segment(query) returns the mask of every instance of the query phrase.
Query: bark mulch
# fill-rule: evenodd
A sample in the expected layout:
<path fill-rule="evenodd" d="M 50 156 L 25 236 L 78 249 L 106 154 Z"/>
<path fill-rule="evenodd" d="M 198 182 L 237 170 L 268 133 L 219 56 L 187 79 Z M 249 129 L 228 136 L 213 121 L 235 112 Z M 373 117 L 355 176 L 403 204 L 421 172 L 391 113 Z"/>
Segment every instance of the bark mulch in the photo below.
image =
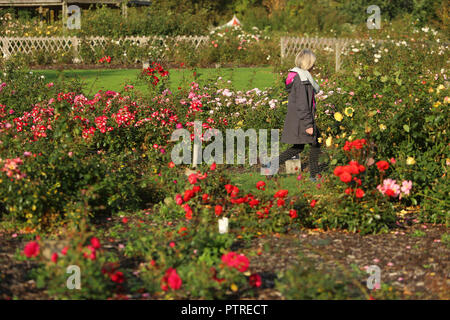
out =
<path fill-rule="evenodd" d="M 367 235 L 363 236 L 343 231 L 299 230 L 280 235 L 264 236 L 253 240 L 242 250 L 250 256 L 252 272 L 256 272 L 262 275 L 263 285 L 255 298 L 260 299 L 283 299 L 282 295 L 274 287 L 274 282 L 278 272 L 294 267 L 296 263 L 300 262 L 298 253 L 302 252 L 303 256 L 313 260 L 318 267 L 340 265 L 350 270 L 350 265 L 357 265 L 362 271 L 365 266 L 376 265 L 381 268 L 381 282 L 390 284 L 399 292 L 402 299 L 450 299 L 450 244 L 441 242 L 441 236 L 449 231 L 445 226 L 422 224 L 416 224 L 398 229 L 387 234 Z M 34 281 L 29 278 L 29 272 L 35 265 L 29 261 L 17 261 L 14 257 L 16 250 L 23 250 L 24 242 L 6 232 L 0 232 L 0 299 L 49 299 L 44 290 L 37 289 Z"/>

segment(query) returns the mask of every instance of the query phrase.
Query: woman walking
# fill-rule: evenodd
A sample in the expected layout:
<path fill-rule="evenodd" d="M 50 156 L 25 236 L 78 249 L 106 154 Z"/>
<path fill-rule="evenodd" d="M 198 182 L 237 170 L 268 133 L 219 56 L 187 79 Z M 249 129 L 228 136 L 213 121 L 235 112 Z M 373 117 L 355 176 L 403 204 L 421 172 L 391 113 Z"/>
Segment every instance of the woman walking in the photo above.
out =
<path fill-rule="evenodd" d="M 315 115 L 316 109 L 315 94 L 319 92 L 319 86 L 310 73 L 315 63 L 316 58 L 313 52 L 308 49 L 303 49 L 296 57 L 295 61 L 296 67 L 292 68 L 286 80 L 286 88 L 289 93 L 287 110 L 281 142 L 294 145 L 279 155 L 279 167 L 287 161 L 303 151 L 305 144 L 310 144 L 310 154 L 309 158 L 310 178 L 311 181 L 316 181 L 316 177 L 319 173 L 319 167 L 318 163 L 320 152 L 320 145 L 318 141 L 320 134 L 315 122 Z M 269 164 L 264 167 L 271 167 Z"/>

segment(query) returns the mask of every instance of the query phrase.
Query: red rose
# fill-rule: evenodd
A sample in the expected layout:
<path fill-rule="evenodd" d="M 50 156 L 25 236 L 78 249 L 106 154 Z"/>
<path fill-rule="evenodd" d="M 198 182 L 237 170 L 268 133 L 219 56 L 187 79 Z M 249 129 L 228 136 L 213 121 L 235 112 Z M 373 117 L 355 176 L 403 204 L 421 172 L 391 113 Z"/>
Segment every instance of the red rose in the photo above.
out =
<path fill-rule="evenodd" d="M 245 255 L 241 254 L 236 257 L 235 266 L 235 267 L 238 271 L 243 272 L 247 271 L 247 270 L 249 266 L 249 261 L 247 257 Z"/>
<path fill-rule="evenodd" d="M 345 191 L 346 194 L 349 195 L 352 193 L 353 193 L 353 189 L 351 188 L 347 188 Z"/>
<path fill-rule="evenodd" d="M 27 243 L 24 249 L 24 253 L 28 258 L 32 257 L 36 257 L 39 253 L 40 248 L 38 243 L 34 241 L 31 241 Z"/>
<path fill-rule="evenodd" d="M 351 174 L 347 172 L 344 172 L 339 176 L 341 181 L 345 183 L 351 182 L 352 178 Z"/>
<path fill-rule="evenodd" d="M 229 184 L 227 184 L 224 186 L 228 194 L 231 193 L 232 189 L 233 191 L 233 186 Z"/>
<path fill-rule="evenodd" d="M 234 252 L 230 252 L 228 253 L 223 255 L 222 257 L 222 261 L 227 265 L 230 267 L 235 268 L 239 271 L 241 272 L 245 272 L 248 268 L 249 266 L 249 262 L 248 258 L 244 255 L 243 254 L 239 254 L 239 255 Z"/>
<path fill-rule="evenodd" d="M 187 229 L 186 227 L 181 227 L 178 232 L 181 236 L 186 236 L 188 234 Z"/>
<path fill-rule="evenodd" d="M 69 248 L 67 246 L 65 247 L 61 250 L 61 254 L 65 256 L 66 255 Z"/>
<path fill-rule="evenodd" d="M 250 286 L 255 287 L 260 287 L 262 283 L 262 280 L 260 275 L 258 274 L 252 274 L 249 279 L 249 282 Z"/>
<path fill-rule="evenodd" d="M 356 197 L 358 198 L 362 198 L 364 195 L 365 194 L 363 190 L 358 188 L 356 191 Z"/>
<path fill-rule="evenodd" d="M 334 175 L 339 177 L 344 171 L 343 172 L 343 167 L 341 166 L 337 166 L 334 170 Z"/>
<path fill-rule="evenodd" d="M 220 205 L 216 205 L 215 208 L 215 212 L 216 216 L 220 216 L 223 210 L 223 207 Z"/>
<path fill-rule="evenodd" d="M 57 263 L 58 259 L 58 254 L 57 253 L 53 253 L 51 257 L 51 260 L 55 263 Z"/>
<path fill-rule="evenodd" d="M 188 179 L 190 184 L 194 184 L 197 183 L 197 174 L 195 173 L 191 173 L 193 174 L 189 175 Z"/>
<path fill-rule="evenodd" d="M 195 192 L 193 190 L 189 189 L 187 191 L 186 189 L 183 197 L 183 200 L 186 202 L 190 200 L 195 194 Z"/>
<path fill-rule="evenodd" d="M 274 198 L 283 198 L 287 196 L 288 192 L 288 190 L 280 190 L 276 192 L 274 196 Z"/>
<path fill-rule="evenodd" d="M 292 208 L 289 212 L 289 216 L 293 219 L 298 217 L 297 211 L 293 209 Z"/>
<path fill-rule="evenodd" d="M 178 194 L 175 196 L 175 200 L 177 205 L 181 205 L 183 202 L 183 198 L 181 197 L 182 196 Z"/>
<path fill-rule="evenodd" d="M 350 167 L 350 173 L 353 174 L 359 174 L 360 170 L 359 172 L 359 166 L 358 162 L 354 161 L 350 161 L 349 165 Z"/>
<path fill-rule="evenodd" d="M 314 208 L 317 202 L 317 200 L 312 200 L 310 204 L 311 207 Z"/>
<path fill-rule="evenodd" d="M 238 255 L 234 252 L 230 252 L 228 253 L 223 255 L 222 257 L 222 261 L 228 266 L 236 269 L 241 272 L 245 272 L 248 269 L 249 265 L 249 261 L 247 257 L 246 256 L 242 254 Z"/>
<path fill-rule="evenodd" d="M 167 291 L 169 287 L 174 290 L 177 290 L 181 288 L 182 282 L 181 278 L 180 278 L 175 269 L 171 268 L 169 268 L 166 272 L 165 276 L 162 279 L 161 284 L 161 288 L 165 291 Z"/>
<path fill-rule="evenodd" d="M 384 171 L 388 169 L 389 167 L 389 163 L 387 161 L 381 160 L 376 163 L 377 168 L 378 166 L 379 171 L 383 172 Z"/>
<path fill-rule="evenodd" d="M 122 272 L 120 271 L 116 271 L 114 274 L 110 274 L 110 279 L 114 282 L 119 283 L 119 284 L 124 282 L 124 276 Z"/>
<path fill-rule="evenodd" d="M 210 170 L 213 171 L 216 169 L 216 163 L 212 163 L 210 167 Z"/>
<path fill-rule="evenodd" d="M 87 249 L 90 251 L 85 251 L 83 254 L 83 255 L 86 259 L 95 260 L 96 258 L 96 252 L 95 248 L 89 245 L 88 244 Z"/>
<path fill-rule="evenodd" d="M 175 167 L 175 163 L 171 161 L 168 166 L 170 167 L 168 168 L 174 168 Z"/>
<path fill-rule="evenodd" d="M 394 197 L 395 196 L 395 192 L 391 189 L 389 189 L 385 192 L 386 194 L 387 195 L 391 197 Z"/>
<path fill-rule="evenodd" d="M 98 238 L 94 237 L 90 240 L 92 246 L 96 249 L 99 249 L 101 245 L 100 244 L 100 240 L 99 242 Z"/>
<path fill-rule="evenodd" d="M 259 204 L 259 200 L 255 199 L 253 199 L 249 201 L 250 208 L 251 207 L 253 208 Z"/>
<path fill-rule="evenodd" d="M 285 203 L 285 200 L 283 199 L 278 199 L 277 201 L 277 205 L 278 207 L 282 207 Z"/>
<path fill-rule="evenodd" d="M 183 205 L 183 209 L 185 210 L 185 215 L 186 219 L 190 220 L 191 218 L 192 220 L 192 212 L 193 214 L 192 210 L 188 204 L 184 204 L 186 205 Z"/>
<path fill-rule="evenodd" d="M 265 185 L 267 184 L 263 181 L 258 181 L 256 185 L 256 187 L 258 190 L 262 190 L 264 191 L 265 189 Z"/>
<path fill-rule="evenodd" d="M 235 186 L 233 186 L 233 188 L 231 192 L 231 196 L 234 197 L 236 197 L 237 196 L 239 192 L 239 188 Z"/>
<path fill-rule="evenodd" d="M 209 200 L 209 195 L 207 194 L 203 194 L 202 197 L 202 201 L 204 202 L 208 202 Z"/>

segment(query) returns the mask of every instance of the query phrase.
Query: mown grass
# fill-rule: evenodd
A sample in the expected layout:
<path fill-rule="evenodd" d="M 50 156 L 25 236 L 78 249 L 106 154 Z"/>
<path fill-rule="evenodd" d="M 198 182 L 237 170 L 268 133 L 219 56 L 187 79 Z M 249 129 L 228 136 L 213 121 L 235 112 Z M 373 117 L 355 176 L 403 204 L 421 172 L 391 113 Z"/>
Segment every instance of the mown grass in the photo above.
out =
<path fill-rule="evenodd" d="M 305 172 L 297 174 L 286 174 L 284 168 L 280 168 L 280 172 L 271 179 L 267 179 L 267 177 L 263 175 L 256 169 L 252 172 L 231 175 L 231 183 L 239 188 L 242 192 L 244 194 L 250 193 L 256 196 L 264 194 L 275 194 L 278 190 L 283 189 L 288 190 L 290 195 L 298 195 L 306 193 L 311 196 L 314 196 L 324 192 L 321 181 L 315 182 L 311 182 L 309 179 L 309 173 Z M 258 181 L 263 181 L 266 182 L 265 191 L 255 189 Z M 323 178 L 326 179 L 326 173 Z M 297 178 L 300 174 L 300 179 Z"/>
<path fill-rule="evenodd" d="M 214 83 L 220 76 L 225 81 L 232 81 L 226 84 L 228 88 L 236 90 L 247 90 L 255 88 L 264 88 L 274 86 L 278 78 L 271 67 L 261 67 L 247 68 L 221 68 L 173 69 L 169 70 L 170 74 L 170 89 L 175 90 L 179 87 L 186 88 L 191 82 L 195 80 L 201 83 Z M 101 90 L 111 90 L 118 91 L 128 84 L 134 85 L 136 89 L 143 90 L 147 89 L 147 84 L 138 78 L 140 71 L 139 69 L 68 69 L 63 71 L 53 70 L 36 70 L 34 71 L 44 76 L 49 82 L 78 80 L 84 82 L 84 94 L 90 94 L 95 93 Z M 196 77 L 194 75 L 195 71 Z"/>

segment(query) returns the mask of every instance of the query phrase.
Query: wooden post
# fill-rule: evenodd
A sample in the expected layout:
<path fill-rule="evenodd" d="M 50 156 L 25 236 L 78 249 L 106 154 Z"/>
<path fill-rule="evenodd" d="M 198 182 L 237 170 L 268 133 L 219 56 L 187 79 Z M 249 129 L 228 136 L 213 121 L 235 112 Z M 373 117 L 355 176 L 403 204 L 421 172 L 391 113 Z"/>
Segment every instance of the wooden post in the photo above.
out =
<path fill-rule="evenodd" d="M 62 14 L 63 30 L 66 30 L 67 28 L 67 21 L 68 11 L 67 2 L 64 0 L 62 3 Z"/>
<path fill-rule="evenodd" d="M 122 4 L 122 14 L 125 18 L 126 19 L 127 17 L 128 9 L 127 5 L 127 1 L 123 1 Z"/>
<path fill-rule="evenodd" d="M 38 10 L 39 14 L 39 23 L 41 29 L 43 26 L 42 16 L 43 10 L 42 6 L 39 6 Z"/>
<path fill-rule="evenodd" d="M 282 37 L 280 39 L 280 47 L 281 51 L 280 56 L 281 56 L 281 60 L 282 62 L 285 56 L 285 39 L 286 38 Z"/>

